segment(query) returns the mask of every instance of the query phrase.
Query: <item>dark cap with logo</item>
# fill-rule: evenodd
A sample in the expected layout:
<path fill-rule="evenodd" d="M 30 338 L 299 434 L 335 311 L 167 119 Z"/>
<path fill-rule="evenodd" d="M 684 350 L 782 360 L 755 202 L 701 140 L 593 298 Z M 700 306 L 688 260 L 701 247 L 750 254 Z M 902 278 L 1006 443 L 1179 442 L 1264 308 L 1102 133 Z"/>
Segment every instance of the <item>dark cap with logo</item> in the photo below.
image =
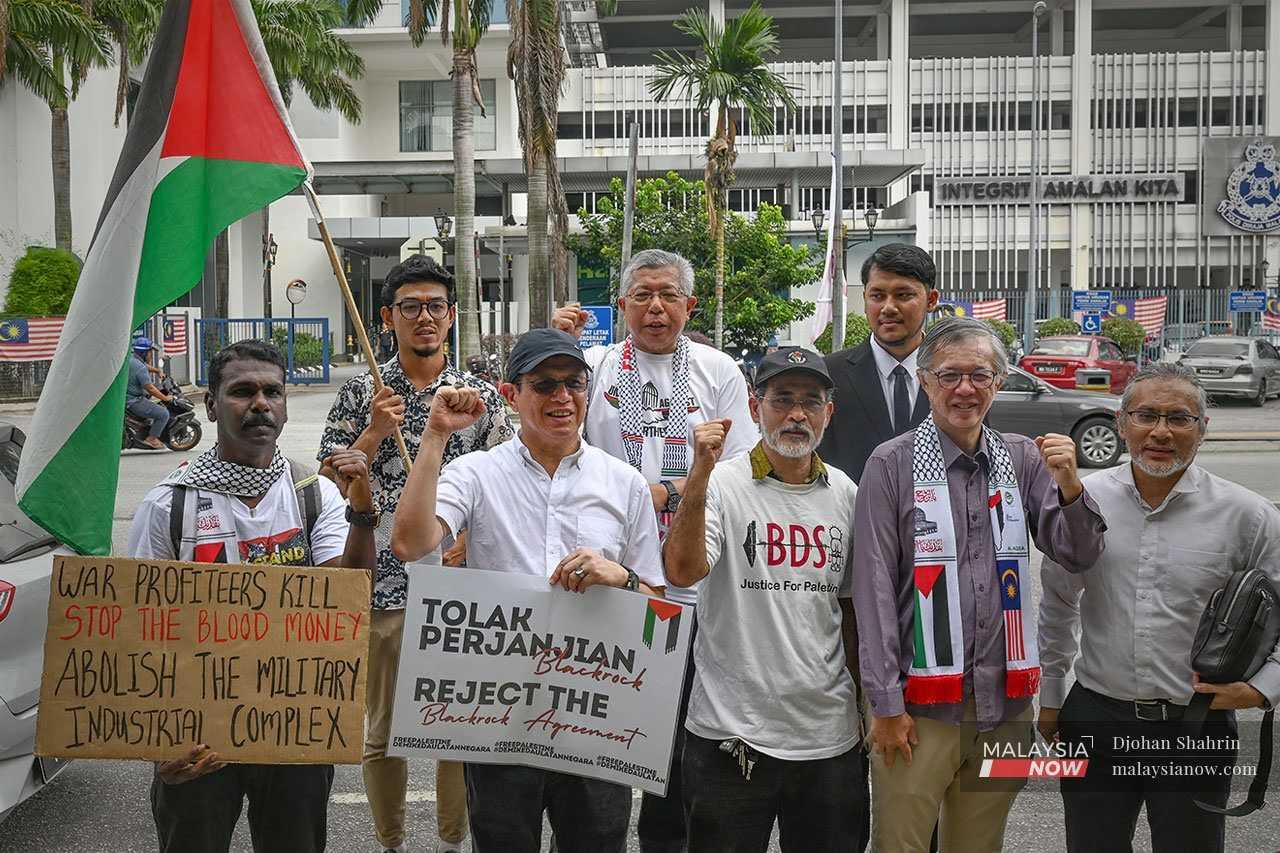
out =
<path fill-rule="evenodd" d="M 555 356 L 568 356 L 581 363 L 583 367 L 589 367 L 576 339 L 567 333 L 556 329 L 548 328 L 538 328 L 524 333 L 518 338 L 509 355 L 506 372 L 507 381 L 514 383 L 523 375 L 533 370 L 544 361 Z"/>
<path fill-rule="evenodd" d="M 832 388 L 834 384 L 830 376 L 824 358 L 818 353 L 802 347 L 789 346 L 779 348 L 773 352 L 766 354 L 757 366 L 754 377 L 754 387 L 759 389 L 768 381 L 782 374 L 793 371 L 804 371 L 817 377 L 826 388 Z"/>

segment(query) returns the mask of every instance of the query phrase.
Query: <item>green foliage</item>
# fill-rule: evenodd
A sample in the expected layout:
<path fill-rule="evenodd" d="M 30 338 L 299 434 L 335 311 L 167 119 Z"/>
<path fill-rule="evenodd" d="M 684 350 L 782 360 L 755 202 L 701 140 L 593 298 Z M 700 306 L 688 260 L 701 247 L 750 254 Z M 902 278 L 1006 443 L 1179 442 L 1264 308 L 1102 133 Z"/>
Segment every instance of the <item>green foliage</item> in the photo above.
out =
<path fill-rule="evenodd" d="M 31 246 L 15 265 L 10 278 L 4 309 L 6 313 L 34 316 L 61 316 L 67 313 L 80 272 L 81 262 L 71 253 L 61 249 Z"/>
<path fill-rule="evenodd" d="M 1012 324 L 1002 320 L 991 318 L 985 321 L 993 330 L 1003 343 L 1006 349 L 1011 348 L 1019 336 L 1016 327 Z"/>
<path fill-rule="evenodd" d="M 80 5 L 66 0 L 9 0 L 7 21 L 0 21 L 0 83 L 9 72 L 26 88 L 51 106 L 65 106 L 72 95 L 68 90 L 64 64 L 69 62 L 74 70 L 107 64 L 112 54 L 109 31 Z M 78 86 L 78 77 L 71 81 Z"/>
<path fill-rule="evenodd" d="M 322 361 L 322 342 L 314 336 L 306 332 L 294 331 L 294 365 L 295 369 L 319 366 Z M 287 329 L 278 327 L 272 329 L 272 343 L 287 357 Z"/>
<path fill-rule="evenodd" d="M 1062 317 L 1053 317 L 1040 324 L 1038 330 L 1039 335 L 1043 337 L 1062 335 L 1077 335 L 1081 333 L 1081 326 L 1070 318 Z"/>
<path fill-rule="evenodd" d="M 1135 320 L 1117 317 L 1111 317 L 1104 320 L 1102 324 L 1102 334 L 1116 342 L 1126 355 L 1135 355 L 1139 352 L 1146 337 L 1145 328 Z"/>
<path fill-rule="evenodd" d="M 846 326 L 844 346 L 850 348 L 859 345 L 868 339 L 871 334 L 869 323 L 864 314 L 847 314 L 846 319 Z M 814 348 L 824 354 L 830 354 L 832 341 L 832 325 L 828 324 L 824 331 L 814 342 Z"/>
<path fill-rule="evenodd" d="M 763 349 L 771 335 L 792 322 L 812 315 L 814 303 L 790 299 L 790 289 L 811 283 L 822 274 L 818 261 L 805 245 L 793 246 L 788 242 L 781 208 L 763 204 L 753 220 L 734 213 L 728 218 L 726 236 L 725 325 L 726 349 Z M 715 244 L 709 237 L 702 183 L 689 181 L 672 172 L 666 177 L 638 181 L 634 213 L 633 252 L 654 248 L 675 252 L 689 259 L 695 270 L 695 294 L 699 301 L 688 328 L 710 333 L 714 320 Z M 599 200 L 596 213 L 578 212 L 585 233 L 568 237 L 567 248 L 582 257 L 599 258 L 612 269 L 611 296 L 617 298 L 623 219 L 623 182 L 615 178 L 611 183 L 611 195 Z"/>

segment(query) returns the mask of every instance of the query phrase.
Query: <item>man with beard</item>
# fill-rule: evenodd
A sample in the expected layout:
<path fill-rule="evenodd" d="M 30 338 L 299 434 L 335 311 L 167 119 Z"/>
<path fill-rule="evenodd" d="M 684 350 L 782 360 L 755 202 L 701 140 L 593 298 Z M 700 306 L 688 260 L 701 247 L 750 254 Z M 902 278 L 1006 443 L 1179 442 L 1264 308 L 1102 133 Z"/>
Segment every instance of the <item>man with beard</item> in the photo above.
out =
<path fill-rule="evenodd" d="M 1225 847 L 1225 817 L 1196 807 L 1196 799 L 1223 808 L 1229 796 L 1236 733 L 1235 710 L 1280 704 L 1280 646 L 1248 682 L 1200 684 L 1190 666 L 1190 652 L 1200 616 L 1211 595 L 1234 573 L 1260 568 L 1280 587 L 1280 514 L 1267 500 L 1198 466 L 1194 460 L 1207 430 L 1206 392 L 1189 370 L 1175 364 L 1153 363 L 1140 370 L 1125 388 L 1118 424 L 1132 459 L 1129 463 L 1090 475 L 1084 482 L 1110 524 L 1105 552 L 1092 572 L 1072 575 L 1048 558 L 1041 567 L 1044 594 L 1040 605 L 1039 636 L 1044 668 L 1039 726 L 1047 741 L 1057 736 L 1072 745 L 1091 735 L 1087 777 L 1061 781 L 1068 851 L 1130 850 L 1139 813 L 1145 804 L 1154 851 L 1222 851 Z M 1195 692 L 1214 695 L 1199 739 L 1208 749 L 1180 749 L 1181 720 Z M 1188 776 L 1186 764 L 1214 765 L 1219 772 Z M 1127 775 L 1121 768 L 1163 766 L 1155 775 Z M 1074 660 L 1076 683 L 1066 689 Z"/>
<path fill-rule="evenodd" d="M 739 425 L 726 439 L 725 459 L 747 453 L 758 439 L 747 408 L 748 389 L 732 357 L 683 334 L 695 305 L 693 268 L 687 258 L 652 248 L 636 253 L 622 272 L 619 304 L 629 335 L 618 345 L 586 349 L 587 362 L 591 369 L 588 412 L 584 432 L 587 442 L 624 461 L 640 472 L 648 483 L 662 537 L 679 506 L 685 486 L 693 428 L 699 423 L 727 418 Z M 681 810 L 678 744 L 666 798 L 644 793 L 637 831 L 642 853 L 680 853 L 684 845 L 684 816 Z M 575 305 L 557 310 L 552 325 L 579 338 L 589 315 Z M 691 606 L 697 602 L 697 586 L 670 590 L 670 599 Z M 686 674 L 686 688 L 681 701 L 680 718 L 681 732 L 692 678 Z"/>
<path fill-rule="evenodd" d="M 407 475 L 394 438 L 395 428 L 401 427 L 411 459 L 416 459 L 434 398 L 442 387 L 474 387 L 486 405 L 483 417 L 451 436 L 444 450 L 443 462 L 500 444 L 513 436 L 513 429 L 497 389 L 477 375 L 461 373 L 446 362 L 443 347 L 456 316 L 453 275 L 430 258 L 415 254 L 387 272 L 381 294 L 383 323 L 395 332 L 398 354 L 378 367 L 385 387 L 375 395 L 371 376 L 367 372 L 345 382 L 332 406 L 317 456 L 322 460 L 337 446 L 349 446 L 368 454 L 375 504 L 389 518 L 396 510 Z M 404 564 L 391 552 L 389 523 L 377 529 L 378 567 L 373 590 L 367 694 L 367 725 L 363 764 L 364 780 L 379 843 L 387 850 L 400 851 L 405 843 L 405 803 L 409 770 L 405 759 L 386 756 L 396 673 L 402 637 L 407 584 Z M 437 769 L 438 852 L 460 850 L 466 830 L 465 790 L 460 763 L 439 761 Z M 444 556 L 447 564 L 456 565 L 464 558 L 464 544 L 460 543 Z"/>
<path fill-rule="evenodd" d="M 335 449 L 324 461 L 339 484 L 304 472 L 300 465 L 281 456 L 276 444 L 287 419 L 284 358 L 273 345 L 246 340 L 223 348 L 210 360 L 207 417 L 217 425 L 217 445 L 181 467 L 148 493 L 134 516 L 127 553 L 140 558 L 199 562 L 373 568 L 375 557 L 373 529 L 379 521 L 371 495 L 365 454 L 355 449 Z M 249 821 L 255 852 L 317 853 L 325 849 L 327 805 L 334 772 L 333 765 L 228 765 L 219 758 L 217 743 L 196 745 L 182 757 L 158 763 L 151 788 L 151 804 L 162 853 L 227 853 L 246 795 L 249 800 Z"/>
<path fill-rule="evenodd" d="M 882 445 L 871 456 L 858 487 L 854 527 L 854 600 L 859 629 L 861 675 L 872 718 L 869 735 L 873 793 L 873 847 L 880 851 L 926 851 L 936 822 L 941 851 L 983 853 L 1001 848 L 1008 814 L 1022 782 L 980 779 L 980 771 L 991 750 L 1027 749 L 1033 740 L 1031 703 L 1040 677 L 1034 630 L 1019 590 L 1028 579 L 1031 542 L 1070 572 L 1088 570 L 1102 553 L 1105 523 L 1077 476 L 1077 450 L 1070 437 L 1052 434 L 1035 438 L 995 433 L 982 423 L 1009 369 L 1004 348 L 987 324 L 967 317 L 940 321 L 928 331 L 918 353 L 918 373 L 932 411 L 918 428 Z"/>
<path fill-rule="evenodd" d="M 415 560 L 432 551 L 452 530 L 470 529 L 469 564 L 485 568 L 547 578 L 547 583 L 578 593 L 596 584 L 660 595 L 663 585 L 656 524 L 644 477 L 624 463 L 583 442 L 579 433 L 586 414 L 587 365 L 574 337 L 555 329 L 533 329 L 520 337 L 511 351 L 501 392 L 519 413 L 520 431 L 516 437 L 489 452 L 465 454 L 440 471 L 443 450 L 452 437 L 485 416 L 487 405 L 475 387 L 441 388 L 425 429 L 419 463 L 414 467 L 394 519 L 392 546 L 399 559 Z M 631 789 L 616 784 L 532 767 L 469 762 L 466 766 L 467 797 L 474 849 L 480 853 L 538 853 L 545 810 L 559 850 L 569 853 L 622 853 L 631 809 Z"/>
<path fill-rule="evenodd" d="M 861 781 L 865 774 L 854 683 L 845 653 L 853 655 L 849 524 L 857 488 L 844 473 L 827 467 L 814 451 L 831 417 L 831 379 L 820 355 L 798 347 L 783 347 L 765 356 L 758 367 L 751 411 L 763 438 L 748 454 L 717 463 L 728 434 L 738 427 L 725 419 L 695 426 L 695 453 L 683 500 L 664 547 L 665 573 L 671 586 L 686 587 L 700 580 L 694 676 L 683 756 L 683 794 L 690 851 L 765 851 L 776 819 L 783 851 L 846 851 L 860 848 L 868 803 Z"/>
<path fill-rule="evenodd" d="M 917 427 L 930 411 L 926 395 L 920 394 L 916 353 L 924 337 L 924 328 L 929 312 L 936 307 L 939 295 L 935 289 L 936 267 L 929 254 L 915 245 L 898 243 L 879 246 L 862 266 L 861 277 L 864 287 L 864 306 L 872 336 L 860 345 L 832 353 L 825 360 L 835 384 L 835 413 L 819 450 L 826 462 L 846 472 L 855 482 L 860 481 L 868 458 L 878 445 Z"/>

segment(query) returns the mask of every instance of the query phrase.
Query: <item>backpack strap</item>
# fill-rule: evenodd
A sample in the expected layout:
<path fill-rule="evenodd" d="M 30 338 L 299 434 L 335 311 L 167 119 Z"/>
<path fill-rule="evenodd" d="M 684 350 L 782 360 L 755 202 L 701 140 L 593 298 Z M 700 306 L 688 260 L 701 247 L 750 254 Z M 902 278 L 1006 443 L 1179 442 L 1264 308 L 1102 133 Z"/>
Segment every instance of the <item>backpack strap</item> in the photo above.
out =
<path fill-rule="evenodd" d="M 1198 807 L 1208 812 L 1234 817 L 1248 815 L 1264 807 L 1267 786 L 1271 772 L 1273 756 L 1273 731 L 1275 710 L 1267 710 L 1262 718 L 1259 742 L 1259 758 L 1254 779 L 1250 786 L 1246 800 L 1233 807 L 1222 808 L 1198 800 L 1194 801 Z M 1211 702 L 1212 696 L 1208 694 L 1197 694 L 1192 704 L 1203 697 L 1205 708 Z M 1199 734 L 1198 724 L 1192 733 Z"/>
<path fill-rule="evenodd" d="M 172 546 L 173 560 L 181 560 L 181 546 L 184 530 L 185 511 L 188 491 L 187 487 L 179 484 L 173 484 L 171 494 L 171 503 L 169 521 L 169 536 Z"/>
<path fill-rule="evenodd" d="M 289 463 L 295 494 L 304 524 L 304 531 L 307 543 L 308 563 L 312 558 L 312 532 L 320 514 L 321 502 L 319 474 L 303 463 L 290 458 Z"/>

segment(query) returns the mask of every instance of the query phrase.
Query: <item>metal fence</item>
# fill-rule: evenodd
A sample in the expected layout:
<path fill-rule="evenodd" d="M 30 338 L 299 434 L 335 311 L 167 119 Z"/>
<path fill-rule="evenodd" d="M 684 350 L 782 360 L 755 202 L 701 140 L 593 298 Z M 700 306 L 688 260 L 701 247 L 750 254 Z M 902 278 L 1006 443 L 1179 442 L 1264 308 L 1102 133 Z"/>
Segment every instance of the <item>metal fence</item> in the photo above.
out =
<path fill-rule="evenodd" d="M 331 345 L 328 318 L 251 318 L 247 319 L 203 319 L 195 321 L 195 347 L 197 370 L 196 384 L 203 386 L 207 385 L 209 363 L 214 354 L 230 344 L 247 340 L 255 340 L 274 343 L 286 357 L 286 382 L 290 384 L 323 384 L 329 381 Z"/>
<path fill-rule="evenodd" d="M 0 361 L 0 401 L 9 402 L 33 401 L 39 397 L 53 360 L 40 360 L 38 361 Z"/>

